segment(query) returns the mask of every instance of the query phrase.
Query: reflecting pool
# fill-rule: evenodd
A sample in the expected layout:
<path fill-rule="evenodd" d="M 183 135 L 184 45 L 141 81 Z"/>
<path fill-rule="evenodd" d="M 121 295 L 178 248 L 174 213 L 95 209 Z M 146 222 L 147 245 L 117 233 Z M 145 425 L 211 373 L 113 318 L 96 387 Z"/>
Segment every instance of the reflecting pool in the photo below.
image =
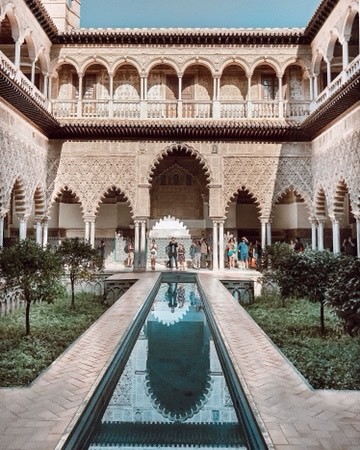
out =
<path fill-rule="evenodd" d="M 98 422 L 93 429 L 87 448 L 92 450 L 161 448 L 194 447 L 205 449 L 248 448 L 246 434 L 239 422 L 208 325 L 199 292 L 195 283 L 170 282 L 161 284 L 128 360 L 109 401 Z"/>

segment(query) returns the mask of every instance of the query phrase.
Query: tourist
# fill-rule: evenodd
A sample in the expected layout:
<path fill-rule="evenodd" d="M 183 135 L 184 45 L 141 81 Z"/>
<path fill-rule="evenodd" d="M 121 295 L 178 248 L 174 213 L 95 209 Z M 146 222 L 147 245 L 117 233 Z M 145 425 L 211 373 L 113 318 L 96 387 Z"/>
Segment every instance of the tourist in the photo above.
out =
<path fill-rule="evenodd" d="M 177 251 L 178 245 L 174 237 L 172 237 L 168 246 L 169 266 L 170 268 L 174 268 L 175 265 L 176 269 L 178 269 Z"/>
<path fill-rule="evenodd" d="M 200 269 L 201 265 L 201 243 L 200 239 L 197 239 L 195 245 L 195 267 L 193 268 L 197 269 Z"/>
<path fill-rule="evenodd" d="M 133 240 L 130 238 L 127 243 L 126 246 L 128 256 L 127 257 L 127 267 L 132 268 L 134 263 L 134 249 Z"/>
<path fill-rule="evenodd" d="M 179 270 L 184 270 L 186 269 L 186 265 L 185 248 L 184 246 L 181 242 L 178 247 L 177 253 L 179 266 Z"/>
<path fill-rule="evenodd" d="M 255 241 L 255 246 L 254 248 L 256 256 L 256 270 L 259 271 L 261 270 L 262 258 L 262 247 L 260 242 L 258 240 Z"/>
<path fill-rule="evenodd" d="M 192 268 L 196 269 L 195 253 L 196 255 L 196 241 L 197 240 L 193 239 L 189 250 L 192 263 Z"/>
<path fill-rule="evenodd" d="M 150 244 L 150 256 L 151 270 L 155 270 L 157 253 L 158 247 L 156 242 L 153 238 Z"/>
<path fill-rule="evenodd" d="M 98 250 L 100 255 L 103 260 L 104 260 L 105 254 L 105 241 L 102 239 L 98 247 Z"/>
<path fill-rule="evenodd" d="M 248 269 L 249 255 L 249 242 L 246 237 L 242 237 L 238 245 L 239 258 L 240 264 L 240 269 Z"/>
<path fill-rule="evenodd" d="M 350 236 L 346 239 L 344 239 L 343 244 L 343 251 L 345 255 L 350 256 L 356 256 L 357 252 L 356 244 Z"/>
<path fill-rule="evenodd" d="M 235 241 L 233 237 L 231 237 L 228 241 L 226 248 L 227 255 L 228 259 L 228 263 L 229 269 L 235 268 L 235 262 L 236 254 L 237 248 L 236 250 L 236 245 Z"/>
<path fill-rule="evenodd" d="M 206 269 L 207 267 L 207 259 L 208 247 L 206 241 L 202 238 L 200 241 L 201 249 L 200 264 L 200 268 Z"/>
<path fill-rule="evenodd" d="M 301 238 L 295 238 L 294 251 L 298 253 L 300 253 L 304 251 L 304 246 L 300 239 Z"/>

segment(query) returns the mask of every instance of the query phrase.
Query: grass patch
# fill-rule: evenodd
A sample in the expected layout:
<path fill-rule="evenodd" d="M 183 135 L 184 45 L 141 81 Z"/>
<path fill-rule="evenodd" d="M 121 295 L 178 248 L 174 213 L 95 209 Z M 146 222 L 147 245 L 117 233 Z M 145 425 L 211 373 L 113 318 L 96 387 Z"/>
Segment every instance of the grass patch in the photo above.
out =
<path fill-rule="evenodd" d="M 281 300 L 275 295 L 266 295 L 256 298 L 254 303 L 245 306 L 247 311 L 274 343 L 302 374 L 315 389 L 341 389 L 360 390 L 360 337 L 351 337 L 342 332 L 336 317 L 327 307 L 325 311 L 325 317 L 326 335 L 320 336 L 320 305 L 303 299 L 288 299 L 284 308 L 281 304 Z"/>
<path fill-rule="evenodd" d="M 23 307 L 5 316 L 0 318 L 0 387 L 7 387 L 24 386 L 30 383 L 46 368 L 75 340 L 95 321 L 103 314 L 107 307 L 101 303 L 99 298 L 89 294 L 79 294 L 76 298 L 75 309 L 70 309 L 70 299 L 67 297 L 59 299 L 53 304 L 44 303 L 31 305 L 30 316 L 31 336 L 25 337 L 25 314 Z"/>

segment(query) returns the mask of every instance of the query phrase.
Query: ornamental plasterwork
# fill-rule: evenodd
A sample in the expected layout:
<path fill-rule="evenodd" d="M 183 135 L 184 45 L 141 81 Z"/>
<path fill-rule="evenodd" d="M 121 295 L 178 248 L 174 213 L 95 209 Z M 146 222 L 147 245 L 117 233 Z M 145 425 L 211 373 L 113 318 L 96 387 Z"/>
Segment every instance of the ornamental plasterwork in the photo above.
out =
<path fill-rule="evenodd" d="M 95 216 L 103 196 L 110 188 L 115 187 L 120 189 L 127 199 L 133 208 L 136 190 L 136 179 L 135 158 L 124 156 L 119 157 L 109 156 L 87 156 L 78 157 L 64 157 L 60 162 L 58 175 L 55 182 L 54 189 L 53 200 L 65 185 L 74 192 L 79 198 L 84 216 Z"/>
<path fill-rule="evenodd" d="M 34 200 L 33 196 L 36 188 L 40 188 L 45 198 L 46 166 L 46 149 L 36 146 L 34 142 L 29 143 L 24 140 L 17 137 L 13 134 L 4 130 L 0 130 L 0 147 L 1 151 L 0 168 L 1 177 L 0 182 L 1 203 L 4 209 L 8 209 L 10 205 L 11 193 L 17 180 L 21 181 L 24 190 L 26 207 L 26 214 L 30 215 L 33 205 Z"/>
<path fill-rule="evenodd" d="M 291 188 L 302 194 L 306 200 L 310 201 L 311 195 L 311 162 L 310 158 L 295 158 L 287 157 L 283 158 L 273 157 L 228 157 L 224 159 L 224 204 L 227 205 L 238 191 L 243 189 L 248 190 L 250 194 L 259 205 L 261 217 L 268 218 L 271 216 L 273 202 L 287 189 Z"/>
<path fill-rule="evenodd" d="M 360 183 L 360 131 L 356 131 L 343 138 L 339 139 L 330 145 L 316 150 L 313 157 L 313 174 L 317 188 L 315 194 L 320 187 L 324 189 L 330 214 L 333 209 L 334 196 L 337 185 L 341 180 L 345 181 L 350 197 L 351 204 L 354 211 L 358 211 L 359 207 Z"/>

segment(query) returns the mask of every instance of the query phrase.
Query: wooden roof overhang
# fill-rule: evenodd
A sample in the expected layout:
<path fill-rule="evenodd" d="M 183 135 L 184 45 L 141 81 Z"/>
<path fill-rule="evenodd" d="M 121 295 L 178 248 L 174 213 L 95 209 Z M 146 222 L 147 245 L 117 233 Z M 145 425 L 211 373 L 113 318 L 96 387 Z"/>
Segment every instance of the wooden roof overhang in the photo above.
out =
<path fill-rule="evenodd" d="M 43 5 L 40 0 L 24 0 L 26 4 L 36 19 L 51 41 L 55 41 L 58 34 L 58 30 L 56 26 L 49 15 L 46 9 Z"/>
<path fill-rule="evenodd" d="M 2 70 L 0 70 L 0 92 L 3 99 L 25 117 L 47 136 L 55 132 L 55 130 L 59 128 L 59 122 L 45 109 L 40 105 L 12 79 L 8 77 L 6 73 Z"/>
<path fill-rule="evenodd" d="M 299 141 L 306 140 L 306 136 L 299 126 L 293 122 L 288 122 L 275 120 L 265 122 L 257 120 L 232 121 L 228 120 L 177 120 L 140 120 L 123 122 L 114 120 L 100 121 L 88 121 L 84 120 L 64 123 L 55 132 L 51 137 L 59 139 L 77 139 L 120 140 L 183 140 L 201 141 L 205 140 L 216 141 Z"/>

